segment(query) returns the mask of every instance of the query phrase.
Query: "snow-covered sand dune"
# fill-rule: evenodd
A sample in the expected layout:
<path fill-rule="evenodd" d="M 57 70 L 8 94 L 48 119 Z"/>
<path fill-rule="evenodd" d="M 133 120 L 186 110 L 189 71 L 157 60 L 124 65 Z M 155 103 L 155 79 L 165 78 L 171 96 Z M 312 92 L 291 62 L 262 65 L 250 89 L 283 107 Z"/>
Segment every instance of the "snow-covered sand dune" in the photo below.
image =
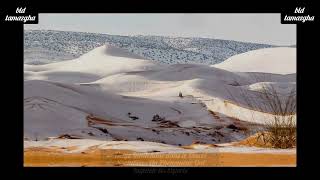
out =
<path fill-rule="evenodd" d="M 60 134 L 75 134 L 79 136 L 90 138 L 88 134 L 105 139 L 111 137 L 132 140 L 139 138 L 147 139 L 158 138 L 157 141 L 164 141 L 173 143 L 173 137 L 178 136 L 176 141 L 182 143 L 192 142 L 192 138 L 185 135 L 182 128 L 180 133 L 179 127 L 185 127 L 189 132 L 188 128 L 195 126 L 202 126 L 209 125 L 214 128 L 213 119 L 205 108 L 198 104 L 192 104 L 193 100 L 187 98 L 179 101 L 177 97 L 165 101 L 153 99 L 123 96 L 115 94 L 111 94 L 106 91 L 100 91 L 87 86 L 72 85 L 36 80 L 26 81 L 24 85 L 25 87 L 24 102 L 25 136 L 33 139 L 37 138 L 41 139 L 52 136 L 57 136 Z M 110 122 L 108 132 L 103 132 L 92 131 L 92 129 L 99 129 L 99 127 L 93 126 L 89 128 L 87 115 L 93 115 Z M 154 122 L 151 121 L 156 113 L 178 125 L 172 124 L 172 129 L 164 129 L 162 132 L 161 126 L 166 126 L 166 123 Z M 134 120 L 129 117 L 134 116 L 139 119 Z M 160 132 L 161 136 L 157 137 Z"/>
<path fill-rule="evenodd" d="M 285 93 L 295 87 L 295 61 L 290 50 L 283 48 L 276 48 L 264 49 L 270 57 L 283 57 L 278 59 L 272 58 L 268 67 L 262 65 L 259 57 L 264 57 L 263 53 L 247 52 L 249 54 L 255 54 L 247 63 L 244 59 L 245 65 L 241 65 L 241 59 L 235 62 L 235 69 L 229 69 L 224 67 L 233 67 L 233 61 L 227 60 L 225 64 L 214 66 L 191 64 L 160 65 L 118 48 L 110 46 L 102 46 L 76 59 L 43 65 L 25 65 L 24 104 L 24 134 L 27 139 L 42 139 L 52 136 L 58 136 L 64 134 L 71 134 L 81 138 L 117 140 L 139 140 L 159 142 L 177 145 L 191 144 L 194 140 L 208 143 L 227 142 L 239 140 L 247 136 L 245 129 L 251 129 L 250 122 L 264 124 L 267 119 L 273 117 L 270 109 L 262 109 L 258 111 L 249 108 L 248 104 L 242 97 L 244 93 L 252 96 L 256 96 L 262 84 L 274 84 L 278 90 Z M 279 69 L 271 69 L 278 64 L 288 64 L 285 68 L 279 65 Z M 237 124 L 238 129 L 227 127 L 231 124 Z M 248 72 L 240 67 L 244 67 L 248 63 Z M 177 96 L 181 91 L 183 98 Z M 258 72 L 253 72 L 255 66 Z M 214 114 L 207 111 L 212 110 Z M 243 121 L 234 120 L 237 118 Z M 280 62 L 284 58 L 284 63 Z"/>
<path fill-rule="evenodd" d="M 255 50 L 236 55 L 229 58 L 221 63 L 213 65 L 211 66 L 231 71 L 244 72 L 262 72 L 280 74 L 287 74 L 296 73 L 296 48 L 282 47 L 278 47 L 276 48 L 267 48 Z"/>
<path fill-rule="evenodd" d="M 162 66 L 153 63 L 152 61 L 140 59 L 136 59 L 142 57 L 135 55 L 116 47 L 110 46 L 101 46 L 83 55 L 76 59 L 72 60 L 54 63 L 43 65 L 29 65 L 25 64 L 24 71 L 30 71 L 34 72 L 33 76 L 28 76 L 27 80 L 34 79 L 39 79 L 53 81 L 66 82 L 70 83 L 83 82 L 91 82 L 110 75 L 126 72 L 137 71 L 143 71 L 157 69 L 161 68 Z"/>

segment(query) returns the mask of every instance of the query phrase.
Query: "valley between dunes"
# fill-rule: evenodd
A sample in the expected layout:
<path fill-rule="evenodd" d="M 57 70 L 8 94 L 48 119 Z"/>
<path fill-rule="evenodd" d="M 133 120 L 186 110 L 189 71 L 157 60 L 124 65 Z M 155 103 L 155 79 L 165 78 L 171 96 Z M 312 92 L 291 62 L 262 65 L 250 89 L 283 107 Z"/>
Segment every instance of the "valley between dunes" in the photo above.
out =
<path fill-rule="evenodd" d="M 104 45 L 93 50 L 76 59 L 41 65 L 24 65 L 24 160 L 25 166 L 296 166 L 296 148 L 288 149 L 276 149 L 268 147 L 257 147 L 244 140 L 263 130 L 266 124 L 276 116 L 270 108 L 263 106 L 259 109 L 252 108 L 243 96 L 249 96 L 255 99 L 263 87 L 271 85 L 280 93 L 287 93 L 296 87 L 296 65 L 295 48 L 280 47 L 260 49 L 233 56 L 220 64 L 212 65 L 188 64 L 178 64 L 170 65 L 158 64 L 120 48 Z M 261 100 L 260 104 L 267 103 Z"/>

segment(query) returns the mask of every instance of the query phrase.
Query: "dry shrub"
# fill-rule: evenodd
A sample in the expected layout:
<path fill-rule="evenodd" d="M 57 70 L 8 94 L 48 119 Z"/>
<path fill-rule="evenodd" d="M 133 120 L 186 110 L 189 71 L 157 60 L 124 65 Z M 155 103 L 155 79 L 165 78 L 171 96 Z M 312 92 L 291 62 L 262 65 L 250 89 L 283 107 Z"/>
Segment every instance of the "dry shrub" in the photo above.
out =
<path fill-rule="evenodd" d="M 261 93 L 261 97 L 265 99 L 265 104 L 270 108 L 272 113 L 275 115 L 272 120 L 268 121 L 266 124 L 266 130 L 271 134 L 264 138 L 266 142 L 271 144 L 275 148 L 283 148 L 281 149 L 296 147 L 296 123 L 294 118 L 296 114 L 296 93 L 294 88 L 287 94 L 281 94 L 277 92 L 273 85 L 268 88 L 263 86 Z"/>
<path fill-rule="evenodd" d="M 266 121 L 264 132 L 259 133 L 257 141 L 265 143 L 265 146 L 270 146 L 274 148 L 280 148 L 284 149 L 288 148 L 292 148 L 296 146 L 296 119 L 295 121 L 296 113 L 296 92 L 295 88 L 292 88 L 289 93 L 279 93 L 272 83 L 267 85 L 263 84 L 260 90 L 256 92 L 249 93 L 249 91 L 241 90 L 241 97 L 243 101 L 247 104 L 248 108 L 258 111 L 263 112 L 267 110 L 269 113 L 273 114 L 273 118 Z M 228 91 L 232 98 L 237 102 L 234 96 Z M 265 81 L 257 81 L 260 82 L 267 82 Z M 253 118 L 256 116 L 252 116 Z"/>

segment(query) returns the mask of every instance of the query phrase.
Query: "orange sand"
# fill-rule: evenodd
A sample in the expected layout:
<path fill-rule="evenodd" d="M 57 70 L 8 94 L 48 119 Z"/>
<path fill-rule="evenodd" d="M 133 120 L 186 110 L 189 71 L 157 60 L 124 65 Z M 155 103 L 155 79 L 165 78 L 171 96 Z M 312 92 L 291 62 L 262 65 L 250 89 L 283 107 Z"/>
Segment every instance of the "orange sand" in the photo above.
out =
<path fill-rule="evenodd" d="M 220 166 L 296 166 L 296 154 L 279 154 L 247 153 L 228 153 L 224 152 L 218 153 L 196 153 L 192 154 L 186 153 L 168 154 L 146 153 L 139 153 L 128 150 L 109 150 L 93 149 L 79 153 L 67 153 L 55 148 L 29 148 L 24 150 L 24 166 L 73 166 L 77 167 L 88 166 L 112 166 L 110 167 L 119 166 L 180 166 L 197 167 Z"/>

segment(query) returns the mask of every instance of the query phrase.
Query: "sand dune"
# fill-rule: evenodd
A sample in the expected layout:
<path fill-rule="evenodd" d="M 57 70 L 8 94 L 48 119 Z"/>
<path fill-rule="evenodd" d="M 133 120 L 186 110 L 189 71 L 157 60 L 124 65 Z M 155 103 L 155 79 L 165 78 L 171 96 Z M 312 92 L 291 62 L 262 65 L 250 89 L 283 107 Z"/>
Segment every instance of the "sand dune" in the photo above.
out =
<path fill-rule="evenodd" d="M 41 139 L 51 136 L 58 136 L 59 134 L 70 133 L 88 137 L 88 133 L 91 132 L 96 136 L 88 138 L 105 138 L 111 135 L 129 139 L 144 138 L 156 138 L 157 133 L 153 132 L 152 128 L 158 129 L 159 124 L 151 121 L 154 115 L 158 114 L 173 122 L 181 123 L 181 126 L 186 126 L 186 122 L 192 122 L 193 125 L 204 125 L 215 121 L 208 114 L 207 110 L 196 104 L 191 104 L 192 99 L 186 99 L 180 102 L 173 101 L 179 98 L 172 98 L 172 102 L 143 98 L 131 98 L 115 94 L 111 94 L 105 91 L 99 91 L 86 86 L 72 85 L 35 80 L 25 82 L 24 106 L 25 136 L 32 139 L 38 138 Z M 86 117 L 91 114 L 113 122 L 133 124 L 138 127 L 123 127 L 119 125 L 109 129 L 110 133 L 101 133 L 92 132 L 93 128 L 89 128 L 87 124 Z M 177 132 L 176 143 L 183 143 L 192 142 L 192 139 L 183 134 L 183 132 Z M 170 140 L 172 130 L 161 133 L 164 135 L 157 141 L 175 141 Z M 132 120 L 128 115 L 129 111 L 134 116 L 138 117 L 138 120 Z"/>
<path fill-rule="evenodd" d="M 224 64 L 214 66 L 190 64 L 160 65 L 144 59 L 127 51 L 111 46 L 102 46 L 76 59 L 43 65 L 25 65 L 24 100 L 24 136 L 29 139 L 44 139 L 52 136 L 56 137 L 63 134 L 71 134 L 81 138 L 107 140 L 152 141 L 175 145 L 187 145 L 195 141 L 200 141 L 205 143 L 228 142 L 239 140 L 247 136 L 246 131 L 230 129 L 228 125 L 237 123 L 250 129 L 253 123 L 263 125 L 267 119 L 273 118 L 270 109 L 250 109 L 242 97 L 244 92 L 254 97 L 261 87 L 261 82 L 275 85 L 279 90 L 286 92 L 295 86 L 295 68 L 295 63 L 289 58 L 284 60 L 283 64 L 287 64 L 286 69 L 279 65 L 279 69 L 271 71 L 270 67 L 283 57 L 280 53 L 292 55 L 293 48 L 280 48 L 260 50 L 248 52 L 250 58 L 243 60 L 227 60 Z M 96 117 L 110 124 L 99 123 L 88 125 L 88 116 Z M 271 57 L 272 61 L 268 67 L 261 64 Z M 236 65 L 231 66 L 239 69 L 228 69 L 233 62 L 236 61 Z M 249 67 L 255 67 L 258 72 L 253 73 Z M 154 120 L 154 115 L 159 115 L 161 120 Z M 183 98 L 177 96 L 181 91 Z M 244 66 L 249 69 L 240 69 Z M 217 115 L 212 115 L 209 110 Z M 264 57 L 264 53 L 269 55 Z M 230 93 L 234 96 L 230 98 Z"/>
<path fill-rule="evenodd" d="M 27 80 L 32 79 L 36 79 L 40 76 L 46 77 L 49 81 L 55 81 L 72 83 L 79 82 L 91 82 L 107 76 L 119 73 L 135 71 L 143 71 L 157 69 L 162 67 L 147 60 L 137 59 L 136 60 L 137 56 L 128 52 L 119 50 L 119 49 L 114 47 L 105 45 L 95 49 L 81 56 L 77 59 L 54 63 L 43 65 L 25 65 L 24 68 L 25 71 L 30 71 L 35 72 L 34 76 L 29 76 Z"/>
<path fill-rule="evenodd" d="M 261 72 L 279 74 L 287 74 L 296 73 L 296 48 L 280 47 L 276 48 L 268 48 L 255 50 L 240 54 L 231 57 L 221 63 L 212 66 L 219 68 L 231 71 L 240 72 Z"/>

